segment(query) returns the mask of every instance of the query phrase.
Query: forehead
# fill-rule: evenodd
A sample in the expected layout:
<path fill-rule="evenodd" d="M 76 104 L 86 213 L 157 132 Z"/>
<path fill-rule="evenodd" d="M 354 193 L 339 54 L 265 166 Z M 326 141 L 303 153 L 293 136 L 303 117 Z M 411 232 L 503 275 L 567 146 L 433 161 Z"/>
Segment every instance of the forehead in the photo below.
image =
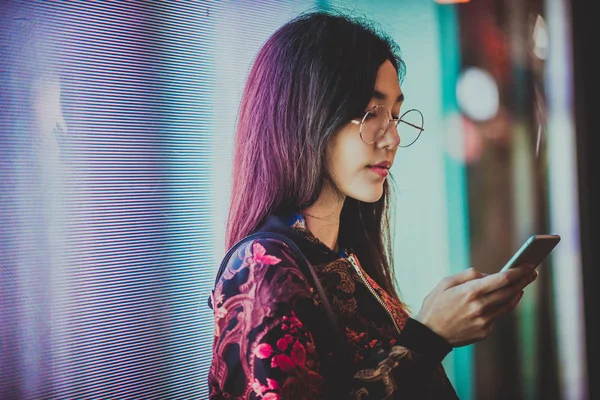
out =
<path fill-rule="evenodd" d="M 396 99 L 402 96 L 402 92 L 399 85 L 398 74 L 392 63 L 387 59 L 381 66 L 377 72 L 374 90 L 379 93 L 390 99 Z"/>

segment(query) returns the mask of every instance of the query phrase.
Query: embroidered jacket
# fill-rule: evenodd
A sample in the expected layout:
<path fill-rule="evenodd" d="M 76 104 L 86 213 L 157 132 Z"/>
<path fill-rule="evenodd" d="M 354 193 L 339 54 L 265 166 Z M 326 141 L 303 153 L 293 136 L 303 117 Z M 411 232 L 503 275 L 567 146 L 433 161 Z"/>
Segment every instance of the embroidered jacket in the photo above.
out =
<path fill-rule="evenodd" d="M 454 399 L 458 398 L 440 363 L 452 348 L 446 341 L 428 328 L 410 317 L 405 309 L 369 277 L 354 254 L 344 249 L 337 254 L 308 231 L 301 214 L 288 216 L 270 215 L 258 231 L 282 233 L 294 241 L 313 266 L 336 316 L 343 335 L 339 339 L 346 350 L 344 360 L 337 359 L 332 349 L 329 327 L 318 296 L 298 267 L 299 261 L 285 243 L 274 239 L 257 239 L 240 247 L 232 256 L 213 293 L 212 302 L 215 316 L 213 358 L 209 374 L 210 399 L 343 399 Z"/>

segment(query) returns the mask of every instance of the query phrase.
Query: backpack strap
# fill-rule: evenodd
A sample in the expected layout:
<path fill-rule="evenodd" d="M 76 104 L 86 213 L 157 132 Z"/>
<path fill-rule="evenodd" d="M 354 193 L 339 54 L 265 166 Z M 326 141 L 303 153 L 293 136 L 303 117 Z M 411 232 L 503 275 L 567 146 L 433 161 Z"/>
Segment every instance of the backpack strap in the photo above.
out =
<path fill-rule="evenodd" d="M 325 292 L 312 266 L 305 256 L 294 242 L 287 237 L 281 234 L 273 232 L 259 232 L 248 236 L 237 242 L 226 254 L 221 264 L 215 280 L 215 286 L 219 281 L 231 257 L 238 248 L 243 244 L 256 239 L 266 238 L 275 239 L 284 242 L 292 251 L 299 262 L 299 266 L 303 274 L 309 281 L 309 282 L 317 291 L 329 320 L 334 323 L 338 331 L 337 319 L 326 296 Z M 208 300 L 208 304 L 211 309 L 213 308 L 212 299 L 211 295 Z M 214 287 L 212 292 L 214 295 Z"/>

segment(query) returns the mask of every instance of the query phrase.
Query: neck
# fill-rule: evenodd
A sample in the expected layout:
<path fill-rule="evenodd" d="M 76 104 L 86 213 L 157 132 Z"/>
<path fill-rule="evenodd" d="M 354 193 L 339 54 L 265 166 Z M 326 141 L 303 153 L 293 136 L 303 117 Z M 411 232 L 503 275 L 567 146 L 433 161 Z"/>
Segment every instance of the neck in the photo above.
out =
<path fill-rule="evenodd" d="M 302 211 L 303 212 L 307 227 L 311 233 L 332 250 L 337 250 L 341 211 L 344 203 L 345 197 L 341 197 L 336 193 L 332 189 L 328 184 L 324 184 L 323 190 L 321 192 L 317 201 L 311 206 Z"/>

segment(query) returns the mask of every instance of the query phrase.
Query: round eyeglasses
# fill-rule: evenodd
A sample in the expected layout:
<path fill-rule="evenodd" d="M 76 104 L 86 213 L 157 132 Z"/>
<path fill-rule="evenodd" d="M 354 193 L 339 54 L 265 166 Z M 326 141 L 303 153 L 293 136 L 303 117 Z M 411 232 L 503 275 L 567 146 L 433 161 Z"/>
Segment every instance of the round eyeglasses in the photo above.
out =
<path fill-rule="evenodd" d="M 360 136 L 362 141 L 366 144 L 373 144 L 382 137 L 383 137 L 389 127 L 389 123 L 392 122 L 398 131 L 400 139 L 399 147 L 409 147 L 419 138 L 424 129 L 424 119 L 422 113 L 416 109 L 411 109 L 402 114 L 399 118 L 392 118 L 389 110 L 383 105 L 377 105 L 365 113 L 361 121 L 353 120 L 351 122 L 360 126 Z"/>

